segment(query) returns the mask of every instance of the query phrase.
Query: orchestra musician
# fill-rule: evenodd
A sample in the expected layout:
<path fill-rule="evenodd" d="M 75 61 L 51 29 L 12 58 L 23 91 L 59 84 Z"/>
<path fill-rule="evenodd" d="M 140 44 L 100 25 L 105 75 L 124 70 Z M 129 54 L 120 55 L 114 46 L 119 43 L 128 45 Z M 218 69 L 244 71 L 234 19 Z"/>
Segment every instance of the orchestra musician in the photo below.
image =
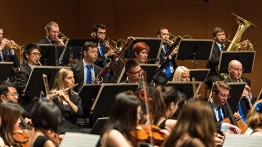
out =
<path fill-rule="evenodd" d="M 125 80 L 120 83 L 139 83 L 141 80 L 142 73 L 142 69 L 140 65 L 136 59 L 130 59 L 126 62 L 125 66 L 125 70 L 127 77 Z"/>
<path fill-rule="evenodd" d="M 168 58 L 170 61 L 161 72 L 155 80 L 156 85 L 157 84 L 164 85 L 168 82 L 166 81 L 171 81 L 173 77 L 174 72 L 177 67 L 176 61 L 175 60 L 175 56 L 177 53 L 177 49 L 174 49 L 173 51 Z M 169 30 L 167 28 L 161 27 L 157 29 L 157 37 L 163 39 L 163 45 L 160 54 L 160 61 L 164 59 L 163 58 L 168 51 L 170 46 L 172 45 L 169 39 L 170 35 Z"/>
<path fill-rule="evenodd" d="M 58 94 L 53 98 L 51 97 L 52 101 L 56 104 L 61 112 L 62 116 L 61 118 L 61 122 L 59 126 L 59 131 L 60 133 L 69 132 L 77 132 L 81 131 L 77 124 L 76 125 L 77 118 L 81 117 L 83 115 L 81 99 L 79 95 L 74 91 L 73 92 L 73 88 L 75 84 L 73 71 L 71 69 L 67 68 L 61 68 L 57 73 L 55 79 L 54 84 L 51 90 L 51 94 Z M 68 89 L 66 88 L 70 88 L 69 90 L 65 90 L 63 89 Z"/>
<path fill-rule="evenodd" d="M 246 119 L 248 111 L 250 110 L 252 106 L 252 102 L 254 103 L 255 100 L 253 99 L 251 91 L 250 84 L 251 84 L 249 79 L 242 77 L 243 70 L 242 63 L 237 60 L 232 60 L 228 65 L 228 71 L 229 75 L 228 76 L 224 81 L 228 83 L 231 82 L 243 82 L 247 83 L 245 86 L 244 90 L 241 97 L 240 101 L 238 105 L 238 108 L 239 112 L 241 115 L 242 120 L 246 122 Z"/>
<path fill-rule="evenodd" d="M 130 95 L 125 93 L 119 93 L 116 97 L 114 104 L 111 110 L 110 117 L 107 123 L 104 128 L 104 132 L 102 136 L 102 147 L 108 147 L 112 146 L 117 147 L 129 147 L 137 145 L 135 139 L 131 137 L 130 131 L 135 130 L 136 126 L 138 123 L 141 117 L 141 103 L 139 99 L 134 95 Z"/>
<path fill-rule="evenodd" d="M 178 66 L 175 71 L 174 74 L 173 79 L 172 81 L 174 82 L 179 81 L 183 81 L 187 82 L 190 81 L 190 71 L 187 67 L 183 66 Z"/>
<path fill-rule="evenodd" d="M 229 97 L 230 86 L 226 83 L 223 81 L 217 81 L 213 84 L 212 91 L 212 96 L 209 102 L 210 105 L 213 111 L 214 117 L 217 127 L 217 132 L 221 133 L 222 132 L 229 132 L 229 130 L 230 130 L 239 134 L 241 133 L 241 130 L 236 126 L 229 123 L 222 123 L 223 119 L 230 117 L 229 111 L 225 104 L 227 100 Z M 241 117 L 239 113 L 234 113 L 234 115 L 233 115 L 236 120 L 239 120 Z"/>
<path fill-rule="evenodd" d="M 57 106 L 54 103 L 40 100 L 38 100 L 33 107 L 31 114 L 32 116 L 32 120 L 34 127 L 34 131 L 32 135 L 29 140 L 29 147 L 54 147 L 59 145 L 60 141 L 58 135 L 58 126 L 60 121 L 61 115 L 61 113 Z"/>
<path fill-rule="evenodd" d="M 207 78 L 206 82 L 208 87 L 211 88 L 214 81 L 220 81 L 224 79 L 218 71 L 218 66 L 220 58 L 220 53 L 225 50 L 225 45 L 226 37 L 225 32 L 222 28 L 218 27 L 215 27 L 213 31 L 213 35 L 215 43 L 214 42 L 213 50 L 211 58 L 208 62 L 207 64 L 207 68 L 210 68 L 210 71 L 207 77 Z"/>
<path fill-rule="evenodd" d="M 23 96 L 24 92 L 23 92 L 25 88 L 29 78 L 31 72 L 33 67 L 39 65 L 39 61 L 41 56 L 40 52 L 40 48 L 37 44 L 33 44 L 31 43 L 27 45 L 26 45 L 24 50 L 23 53 L 23 58 L 25 59 L 26 63 L 18 72 L 17 74 L 17 78 L 15 80 L 14 84 L 16 85 L 18 93 L 19 93 L 19 103 L 27 112 L 31 112 L 31 109 L 33 105 L 33 98 L 31 97 L 27 97 Z"/>
<path fill-rule="evenodd" d="M 253 106 L 249 112 L 248 111 L 247 119 L 247 123 L 249 127 L 253 130 L 251 134 L 251 136 L 262 136 L 262 100 L 258 100 Z"/>
<path fill-rule="evenodd" d="M 62 39 L 60 38 L 59 37 L 60 32 L 59 30 L 59 26 L 56 22 L 52 21 L 48 22 L 45 28 L 46 36 L 46 37 L 42 39 L 37 43 L 42 44 L 60 45 L 64 45 L 64 43 Z"/>
<path fill-rule="evenodd" d="M 133 47 L 133 52 L 135 56 L 135 58 L 139 64 L 143 64 L 147 62 L 148 55 L 150 50 L 150 47 L 144 42 L 140 42 L 136 43 Z"/>
<path fill-rule="evenodd" d="M 6 44 L 7 43 L 10 41 L 5 38 L 4 37 L 4 28 L 0 26 L 0 62 L 13 62 L 13 69 L 10 76 L 9 75 L 9 80 L 12 81 L 14 80 L 16 72 L 17 72 L 18 68 L 20 65 L 20 63 L 16 53 L 15 53 L 14 49 L 9 48 Z"/>
<path fill-rule="evenodd" d="M 78 83 L 78 85 L 76 89 L 77 92 L 79 92 L 81 88 L 84 84 L 92 84 L 97 75 L 102 71 L 102 68 L 95 64 L 96 61 L 98 57 L 98 48 L 96 43 L 90 42 L 86 42 L 83 47 L 82 49 L 83 51 L 83 60 L 81 61 L 77 64 L 72 67 L 73 73 L 74 71 L 75 79 L 76 83 Z"/>
<path fill-rule="evenodd" d="M 95 24 L 93 27 L 92 37 L 93 37 L 99 41 L 98 44 L 98 58 L 95 63 L 97 65 L 101 67 L 102 68 L 104 67 L 106 63 L 105 62 L 107 58 L 112 57 L 115 55 L 115 51 L 112 49 L 111 48 L 109 43 L 106 39 L 107 27 L 103 24 Z"/>

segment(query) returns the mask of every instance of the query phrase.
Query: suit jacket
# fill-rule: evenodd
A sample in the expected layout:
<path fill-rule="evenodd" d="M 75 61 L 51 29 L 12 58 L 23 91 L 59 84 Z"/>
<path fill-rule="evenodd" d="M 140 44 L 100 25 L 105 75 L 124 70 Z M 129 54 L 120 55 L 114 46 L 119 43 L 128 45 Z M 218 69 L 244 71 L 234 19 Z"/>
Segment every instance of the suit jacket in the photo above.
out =
<path fill-rule="evenodd" d="M 48 37 L 46 37 L 42 39 L 37 43 L 40 44 L 59 44 L 59 42 L 57 41 L 52 41 L 48 39 L 46 38 Z"/>
<path fill-rule="evenodd" d="M 170 63 L 171 61 L 174 69 L 174 72 L 177 67 L 176 60 L 175 61 L 176 55 L 174 55 L 171 60 Z M 162 61 L 164 56 L 165 56 L 165 53 L 163 47 L 162 48 L 160 54 L 160 61 Z"/>
<path fill-rule="evenodd" d="M 107 51 L 106 47 L 102 44 L 100 44 L 100 45 L 104 47 L 102 47 L 103 55 L 100 55 L 99 48 L 98 51 L 98 57 L 95 63 L 97 65 L 101 67 L 102 68 L 105 66 L 104 63 L 105 62 L 107 57 L 106 58 L 105 54 Z M 98 45 L 99 47 L 99 43 Z"/>
<path fill-rule="evenodd" d="M 11 49 L 7 47 L 6 47 L 2 49 L 2 54 L 4 59 L 2 59 L 6 62 L 13 62 L 13 67 L 17 68 L 18 67 L 20 66 L 20 63 L 18 58 L 16 54 L 12 55 L 11 54 Z"/>
<path fill-rule="evenodd" d="M 77 64 L 76 65 L 72 67 L 73 73 L 74 73 L 75 83 L 78 83 L 78 86 L 76 87 L 76 91 L 79 92 L 81 88 L 84 84 L 84 73 L 83 60 Z M 95 77 L 102 71 L 102 68 L 96 65 L 94 65 Z"/>
<path fill-rule="evenodd" d="M 210 70 L 211 68 L 210 73 L 218 73 L 217 71 L 217 67 L 219 63 L 220 58 L 220 54 L 221 52 L 219 47 L 215 42 L 214 44 L 213 51 L 211 57 L 211 58 L 207 64 L 207 68 L 210 68 Z"/>

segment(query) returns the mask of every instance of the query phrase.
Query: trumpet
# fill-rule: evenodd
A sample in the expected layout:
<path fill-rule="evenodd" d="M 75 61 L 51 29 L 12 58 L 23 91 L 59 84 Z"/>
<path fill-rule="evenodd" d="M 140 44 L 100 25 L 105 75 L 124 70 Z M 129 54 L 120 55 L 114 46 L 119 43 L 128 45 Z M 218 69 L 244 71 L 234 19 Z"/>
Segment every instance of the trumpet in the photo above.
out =
<path fill-rule="evenodd" d="M 23 47 L 17 44 L 12 40 L 6 38 L 1 38 L 0 41 L 1 42 L 5 39 L 6 40 L 5 44 L 6 42 L 6 46 L 12 49 L 17 49 L 21 50 L 22 48 Z"/>

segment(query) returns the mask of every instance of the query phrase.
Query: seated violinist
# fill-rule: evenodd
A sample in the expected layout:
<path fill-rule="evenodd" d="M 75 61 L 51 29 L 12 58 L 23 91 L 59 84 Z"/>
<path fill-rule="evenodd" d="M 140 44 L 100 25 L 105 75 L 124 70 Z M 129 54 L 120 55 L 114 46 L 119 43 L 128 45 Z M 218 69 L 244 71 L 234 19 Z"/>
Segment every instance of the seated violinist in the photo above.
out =
<path fill-rule="evenodd" d="M 26 141 L 27 143 L 30 136 L 29 134 L 21 135 L 19 135 L 24 133 L 19 126 L 20 122 L 20 118 L 23 112 L 23 108 L 17 104 L 9 101 L 5 101 L 7 102 L 2 102 L 0 105 L 0 118 L 1 122 L 0 127 L 0 145 L 1 147 L 8 146 L 22 146 Z M 21 140 L 24 142 L 19 142 Z"/>
<path fill-rule="evenodd" d="M 150 50 L 150 47 L 144 42 L 140 42 L 136 43 L 133 47 L 133 52 L 135 56 L 135 58 L 139 64 L 143 64 L 147 62 L 148 55 Z"/>
<path fill-rule="evenodd" d="M 231 130 L 232 131 L 235 133 L 240 134 L 241 132 L 241 130 L 236 126 L 229 123 L 225 123 L 224 124 L 223 119 L 231 117 L 230 116 L 229 111 L 226 105 L 225 105 L 227 100 L 229 97 L 230 86 L 226 83 L 222 81 L 216 81 L 218 82 L 214 82 L 212 89 L 212 97 L 209 102 L 209 103 L 211 107 L 214 112 L 215 116 L 214 120 L 215 120 L 217 126 L 217 130 L 218 132 L 222 132 L 224 134 L 229 131 Z M 237 120 L 241 119 L 241 117 L 239 113 L 234 113 L 234 115 L 233 117 Z"/>
<path fill-rule="evenodd" d="M 51 102 L 44 101 L 38 100 L 33 107 L 31 114 L 32 116 L 32 120 L 34 127 L 34 132 L 29 141 L 29 147 L 54 147 L 59 145 L 58 131 L 58 125 L 60 121 L 61 115 L 61 113 L 58 108 L 55 104 Z"/>
<path fill-rule="evenodd" d="M 253 130 L 251 134 L 249 135 L 254 136 L 262 136 L 262 101 L 261 99 L 256 102 L 248 113 L 247 118 L 247 123 L 249 127 Z"/>

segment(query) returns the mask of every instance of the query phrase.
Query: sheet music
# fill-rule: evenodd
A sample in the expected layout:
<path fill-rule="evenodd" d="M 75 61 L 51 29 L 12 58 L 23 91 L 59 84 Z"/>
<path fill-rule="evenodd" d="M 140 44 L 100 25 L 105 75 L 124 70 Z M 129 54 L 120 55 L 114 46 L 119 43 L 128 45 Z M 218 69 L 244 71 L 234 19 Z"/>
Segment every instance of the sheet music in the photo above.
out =
<path fill-rule="evenodd" d="M 225 141 L 223 145 L 223 147 L 261 147 L 261 136 L 252 136 L 242 135 L 228 134 L 225 139 Z"/>
<path fill-rule="evenodd" d="M 97 144 L 100 138 L 100 136 L 98 135 L 87 134 L 79 133 L 66 132 L 64 137 L 60 145 L 60 147 L 73 147 L 71 146 L 76 147 L 96 147 Z"/>

